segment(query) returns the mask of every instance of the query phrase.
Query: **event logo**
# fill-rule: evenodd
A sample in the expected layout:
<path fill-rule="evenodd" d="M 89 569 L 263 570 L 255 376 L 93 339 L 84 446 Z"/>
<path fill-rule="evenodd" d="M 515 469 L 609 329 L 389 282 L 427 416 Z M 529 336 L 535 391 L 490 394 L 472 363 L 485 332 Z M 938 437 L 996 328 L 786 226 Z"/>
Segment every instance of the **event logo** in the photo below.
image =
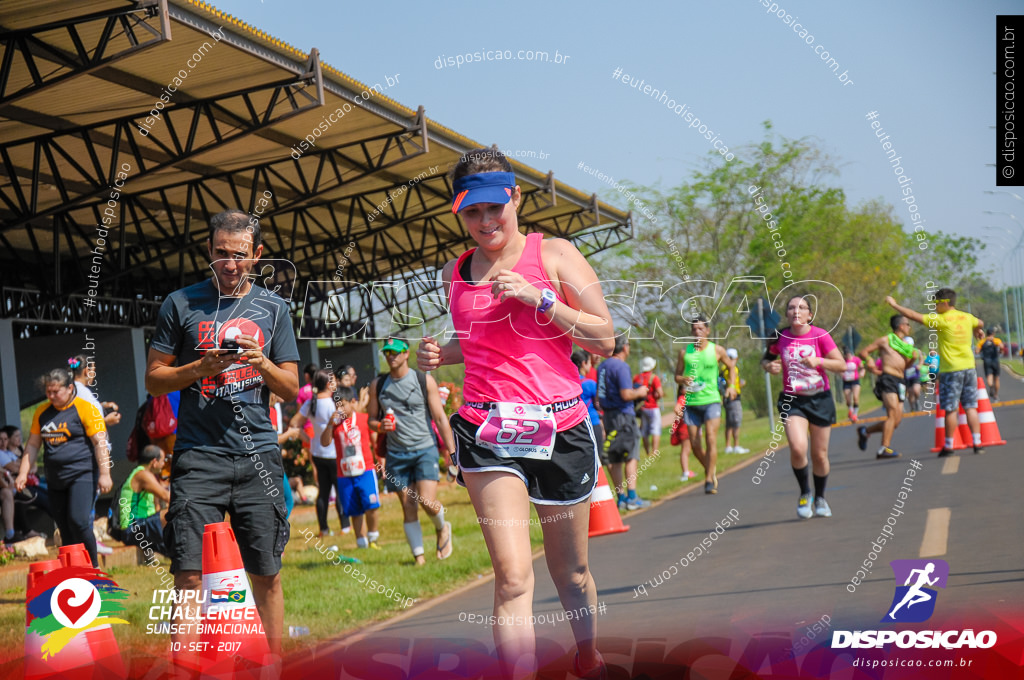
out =
<path fill-rule="evenodd" d="M 948 563 L 943 560 L 895 560 L 890 563 L 897 583 L 893 599 L 888 612 L 881 622 L 923 622 L 932 616 L 937 598 L 937 591 L 927 586 L 935 586 L 945 588 L 949 572 Z"/>
<path fill-rule="evenodd" d="M 882 623 L 912 623 L 926 621 L 934 612 L 938 592 L 929 586 L 945 588 L 949 573 L 949 564 L 943 560 L 933 559 L 895 560 L 890 562 L 897 584 L 892 601 Z M 990 648 L 996 644 L 997 636 L 994 631 L 986 630 L 975 633 L 973 629 L 958 630 L 834 630 L 831 648 L 883 648 L 890 643 L 899 648 L 937 649 Z"/>
<path fill-rule="evenodd" d="M 58 568 L 34 580 L 27 594 L 27 609 L 31 619 L 27 632 L 42 636 L 45 640 L 41 646 L 43 659 L 51 658 L 59 653 L 81 633 L 109 624 L 127 624 L 128 621 L 111 616 L 124 610 L 122 602 L 129 593 L 120 587 L 105 573 L 92 567 L 73 566 Z"/>

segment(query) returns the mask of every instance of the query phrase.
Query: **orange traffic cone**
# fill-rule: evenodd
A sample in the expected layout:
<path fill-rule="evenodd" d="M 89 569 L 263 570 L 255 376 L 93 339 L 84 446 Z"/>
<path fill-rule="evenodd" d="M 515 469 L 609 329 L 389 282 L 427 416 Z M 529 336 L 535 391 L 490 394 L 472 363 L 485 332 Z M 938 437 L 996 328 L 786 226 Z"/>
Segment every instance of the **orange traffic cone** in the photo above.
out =
<path fill-rule="evenodd" d="M 85 639 L 77 636 L 56 656 L 44 660 L 42 648 L 45 637 L 37 633 L 28 633 L 28 627 L 35 618 L 26 605 L 26 631 L 24 645 L 25 660 L 24 665 L 24 679 L 29 680 L 38 680 L 57 677 L 68 678 L 92 678 L 91 668 L 92 658 Z M 27 593 L 32 591 L 36 581 L 45 574 L 62 567 L 60 560 L 55 559 L 31 563 L 27 577 Z"/>
<path fill-rule="evenodd" d="M 589 528 L 589 537 L 592 537 L 628 531 L 630 526 L 624 525 L 619 514 L 615 497 L 606 479 L 603 466 L 598 466 L 598 482 L 591 496 Z"/>
<path fill-rule="evenodd" d="M 203 569 L 202 586 L 204 593 L 202 610 L 201 641 L 203 673 L 222 678 L 234 678 L 237 671 L 266 669 L 272 665 L 268 641 L 259 615 L 234 534 L 228 521 L 204 525 L 202 564 Z"/>
<path fill-rule="evenodd" d="M 110 625 L 105 624 L 85 632 L 84 637 L 87 644 L 97 672 L 96 677 L 107 678 L 126 678 L 126 672 L 116 638 Z M 83 543 L 59 547 L 58 558 L 62 566 L 92 566 L 91 558 Z"/>
<path fill-rule="evenodd" d="M 978 377 L 978 415 L 980 424 L 981 444 L 983 446 L 1005 445 L 1006 441 L 1002 439 L 991 404 L 984 381 L 981 377 Z"/>
<path fill-rule="evenodd" d="M 945 444 L 945 411 L 940 407 L 936 405 L 935 426 L 935 444 L 931 451 L 933 453 L 941 450 Z M 968 445 L 964 442 L 959 425 L 954 431 L 954 437 L 953 450 L 965 449 Z"/>

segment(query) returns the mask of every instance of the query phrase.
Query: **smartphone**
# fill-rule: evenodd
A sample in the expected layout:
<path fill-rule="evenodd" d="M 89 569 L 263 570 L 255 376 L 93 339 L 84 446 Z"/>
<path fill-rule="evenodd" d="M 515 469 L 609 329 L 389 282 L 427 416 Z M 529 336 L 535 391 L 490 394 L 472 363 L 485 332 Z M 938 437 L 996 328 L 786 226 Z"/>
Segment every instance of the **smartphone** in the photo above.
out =
<path fill-rule="evenodd" d="M 232 339 L 225 339 L 221 344 L 221 349 L 228 353 L 228 354 L 232 353 L 239 354 L 246 350 L 238 344 L 236 340 Z"/>

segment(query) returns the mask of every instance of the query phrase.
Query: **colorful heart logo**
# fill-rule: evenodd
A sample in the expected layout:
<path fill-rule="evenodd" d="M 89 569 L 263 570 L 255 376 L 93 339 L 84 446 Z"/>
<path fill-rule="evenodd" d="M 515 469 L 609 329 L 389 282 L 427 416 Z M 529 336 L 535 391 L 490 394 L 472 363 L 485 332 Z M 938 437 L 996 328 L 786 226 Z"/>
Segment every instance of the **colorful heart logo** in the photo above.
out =
<path fill-rule="evenodd" d="M 76 593 L 71 590 L 65 590 L 58 593 L 57 597 L 58 607 L 73 624 L 77 623 L 89 610 L 96 595 L 95 590 L 91 591 L 84 604 L 76 605 L 71 604 L 71 600 L 75 597 Z"/>

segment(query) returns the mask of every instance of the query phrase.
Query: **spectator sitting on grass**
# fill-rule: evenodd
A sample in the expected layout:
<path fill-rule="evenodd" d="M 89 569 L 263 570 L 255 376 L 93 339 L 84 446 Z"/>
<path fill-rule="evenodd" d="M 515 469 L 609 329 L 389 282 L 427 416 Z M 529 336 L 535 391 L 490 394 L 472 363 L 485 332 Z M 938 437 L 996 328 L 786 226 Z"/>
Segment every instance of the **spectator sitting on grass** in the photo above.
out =
<path fill-rule="evenodd" d="M 131 473 L 123 486 L 118 501 L 121 505 L 120 525 L 125 535 L 126 544 L 141 546 L 144 541 L 156 552 L 167 555 L 163 540 L 163 529 L 165 522 L 166 509 L 162 512 L 157 509 L 156 498 L 160 499 L 165 508 L 170 498 L 169 492 L 158 479 L 165 462 L 165 453 L 160 447 L 153 445 L 146 445 L 139 454 L 138 465 Z"/>

